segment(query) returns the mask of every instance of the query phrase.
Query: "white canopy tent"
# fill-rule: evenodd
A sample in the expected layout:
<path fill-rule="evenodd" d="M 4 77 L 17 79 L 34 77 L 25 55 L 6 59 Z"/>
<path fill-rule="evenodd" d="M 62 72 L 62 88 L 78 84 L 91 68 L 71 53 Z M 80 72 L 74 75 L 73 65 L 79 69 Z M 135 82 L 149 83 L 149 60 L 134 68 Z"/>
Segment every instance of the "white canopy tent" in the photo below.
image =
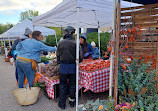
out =
<path fill-rule="evenodd" d="M 81 28 L 98 28 L 98 27 L 102 28 L 107 27 L 112 25 L 113 15 L 113 0 L 64 0 L 63 2 L 51 10 L 39 16 L 35 17 L 33 21 L 34 25 L 48 26 L 59 27 L 64 27 L 69 25 L 75 27 L 77 27 L 77 8 L 81 9 L 80 10 L 80 15 L 78 19 L 79 19 Z M 122 7 L 128 7 L 130 6 L 129 2 L 126 2 L 122 1 Z M 134 5 L 136 5 L 135 3 Z M 132 5 L 133 7 L 133 4 Z"/>
<path fill-rule="evenodd" d="M 113 15 L 113 6 L 113 1 L 117 1 L 115 0 L 64 0 L 64 1 L 53 9 L 39 16 L 35 17 L 33 21 L 34 25 L 48 26 L 59 27 L 64 27 L 69 25 L 75 27 L 77 27 L 77 44 L 76 48 L 77 48 L 76 53 L 77 57 L 76 55 L 76 105 L 78 105 L 78 83 L 79 65 L 79 28 L 102 28 L 112 26 L 112 21 L 114 24 L 113 17 L 117 15 Z M 122 1 L 122 7 L 128 7 L 131 5 L 133 6 L 137 4 L 130 4 L 132 3 Z M 100 37 L 98 33 L 99 45 L 100 48 Z M 113 73 L 111 73 L 111 80 L 109 80 L 112 81 L 112 78 Z M 112 85 L 112 83 L 111 81 L 111 85 Z M 77 106 L 76 109 L 77 111 Z"/>
<path fill-rule="evenodd" d="M 21 38 L 26 38 L 24 35 L 26 27 L 27 28 L 28 28 L 32 31 L 33 31 L 37 30 L 42 32 L 42 35 L 46 36 L 51 35 L 55 35 L 56 38 L 56 34 L 55 30 L 41 26 L 33 26 L 33 22 L 28 19 L 23 20 L 21 23 L 16 24 L 14 27 L 13 27 L 7 31 L 0 35 L 1 40 L 3 37 L 3 40 L 7 40 L 7 38 L 10 42 L 10 40 L 14 40 L 18 38 L 18 37 Z M 57 42 L 57 37 L 56 39 L 56 44 Z"/>

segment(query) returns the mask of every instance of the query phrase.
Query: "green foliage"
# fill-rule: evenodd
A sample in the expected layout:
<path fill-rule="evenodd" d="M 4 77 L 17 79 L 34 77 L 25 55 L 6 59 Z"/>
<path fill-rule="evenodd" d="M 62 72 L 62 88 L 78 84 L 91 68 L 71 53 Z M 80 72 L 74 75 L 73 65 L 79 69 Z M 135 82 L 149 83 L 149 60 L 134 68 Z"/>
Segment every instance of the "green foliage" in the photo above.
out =
<path fill-rule="evenodd" d="M 9 29 L 13 27 L 13 24 L 8 23 L 6 24 L 0 24 L 0 34 L 1 34 Z"/>
<path fill-rule="evenodd" d="M 38 82 L 38 81 L 32 86 L 34 87 L 38 87 L 42 89 L 45 87 L 45 82 Z"/>
<path fill-rule="evenodd" d="M 39 14 L 39 12 L 38 11 L 28 10 L 29 11 L 21 12 L 20 17 L 20 21 L 22 21 L 27 18 L 32 21 L 33 17 L 40 15 Z"/>
<path fill-rule="evenodd" d="M 106 32 L 104 33 L 100 33 L 101 49 L 101 54 L 102 54 L 107 50 L 107 46 L 111 35 L 109 34 L 111 33 Z M 87 36 L 87 42 L 90 43 L 93 41 L 96 43 L 96 47 L 99 47 L 98 42 L 98 32 L 91 32 L 93 33 L 88 33 Z"/>
<path fill-rule="evenodd" d="M 64 32 L 63 28 L 57 27 L 49 27 L 47 28 L 54 29 L 56 31 L 56 35 L 62 35 Z"/>
<path fill-rule="evenodd" d="M 50 46 L 56 46 L 56 40 L 55 35 L 51 35 L 47 37 L 46 38 L 46 44 Z M 63 37 L 63 33 L 62 35 L 63 30 L 61 28 L 57 27 L 49 27 L 50 29 L 54 29 L 56 32 L 57 41 L 59 42 L 60 38 Z M 62 31 L 61 32 L 61 30 L 62 30 Z"/>
<path fill-rule="evenodd" d="M 110 33 L 106 33 L 108 32 L 104 33 L 101 33 L 100 37 L 101 41 L 101 54 L 105 52 L 107 50 L 107 46 L 110 38 Z M 87 34 L 87 42 L 90 43 L 93 41 L 96 43 L 96 47 L 98 47 L 98 33 L 97 32 L 94 32 Z M 53 35 L 49 36 L 46 38 L 46 44 L 50 46 L 55 46 L 56 44 L 56 40 L 54 35 L 52 36 Z M 61 28 L 51 27 L 48 28 L 55 29 L 57 34 L 56 37 L 57 35 L 57 40 L 59 43 L 60 38 L 63 37 L 63 34 L 61 34 Z"/>
<path fill-rule="evenodd" d="M 79 107 L 78 110 L 81 111 L 86 111 L 84 110 L 89 111 L 106 111 L 106 110 L 110 111 L 114 111 L 115 107 L 114 109 L 113 101 L 105 100 L 100 100 L 98 99 L 95 101 L 92 100 L 88 101 L 87 102 L 83 107 Z M 102 104 L 103 108 L 104 109 L 99 110 L 99 106 L 101 106 Z"/>
<path fill-rule="evenodd" d="M 127 70 L 125 71 L 121 66 L 117 67 L 119 68 L 118 73 L 118 88 L 119 92 L 121 92 L 120 98 L 124 101 L 130 102 L 132 101 L 136 101 L 136 111 L 156 111 L 157 104 L 156 103 L 156 102 L 158 98 L 158 94 L 157 96 L 155 84 L 158 82 L 156 81 L 154 81 L 155 74 L 155 70 L 154 70 L 150 72 L 145 71 L 148 69 L 148 64 L 140 63 L 140 61 L 138 61 L 134 60 L 130 65 L 131 66 L 127 66 Z M 129 88 L 133 91 L 137 93 L 137 95 L 135 96 L 133 96 L 127 93 L 126 95 L 122 93 L 125 91 L 126 91 L 126 93 Z M 143 87 L 144 87 L 148 88 L 147 92 L 143 94 L 140 94 L 140 92 Z M 125 61 L 122 60 L 120 61 L 125 63 Z"/>
<path fill-rule="evenodd" d="M 41 62 L 49 62 L 47 61 L 51 60 L 53 59 L 49 59 L 45 57 L 41 57 Z"/>
<path fill-rule="evenodd" d="M 56 44 L 56 40 L 55 35 L 51 35 L 47 37 L 46 38 L 46 44 L 50 46 L 58 46 Z M 60 34 L 56 35 L 57 39 L 58 43 L 59 41 L 62 36 L 63 35 Z"/>

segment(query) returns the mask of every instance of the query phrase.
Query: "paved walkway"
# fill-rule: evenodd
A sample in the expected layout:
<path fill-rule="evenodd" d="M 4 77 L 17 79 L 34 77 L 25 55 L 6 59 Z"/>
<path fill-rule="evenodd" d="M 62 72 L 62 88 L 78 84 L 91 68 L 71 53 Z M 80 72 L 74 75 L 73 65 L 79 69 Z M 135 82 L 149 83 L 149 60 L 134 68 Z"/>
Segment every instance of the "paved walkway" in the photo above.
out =
<path fill-rule="evenodd" d="M 57 103 L 55 100 L 50 100 L 45 97 L 47 96 L 44 96 L 43 91 L 40 91 L 39 99 L 38 100 L 36 104 L 28 106 L 20 106 L 17 102 L 17 101 L 12 92 L 14 90 L 18 88 L 17 84 L 16 86 L 15 73 L 15 67 L 8 62 L 4 62 L 4 57 L 2 56 L 0 56 L 0 111 L 61 111 L 60 107 L 59 109 Z M 108 91 L 105 91 L 107 92 L 96 94 L 94 94 L 94 99 L 100 98 L 101 99 L 106 99 L 108 96 Z M 89 93 L 84 93 L 83 95 L 84 101 L 89 100 L 91 99 Z M 75 111 L 75 108 L 70 108 L 70 107 L 67 100 L 66 109 L 63 111 Z M 80 100 L 79 103 L 81 103 L 81 97 L 78 99 Z"/>
<path fill-rule="evenodd" d="M 13 64 L 12 66 L 9 62 L 4 62 L 4 57 L 0 56 L 0 111 L 61 111 L 60 108 L 58 108 L 57 102 L 53 101 L 55 100 L 50 100 L 48 99 L 44 96 L 42 90 L 40 93 L 39 98 L 36 104 L 28 106 L 20 106 L 17 102 L 17 101 L 12 92 L 14 90 L 18 88 L 18 85 L 17 87 L 15 77 L 14 70 L 15 72 Z M 75 108 L 70 108 L 68 103 L 67 102 L 67 106 L 65 110 L 63 111 L 75 111 Z"/>

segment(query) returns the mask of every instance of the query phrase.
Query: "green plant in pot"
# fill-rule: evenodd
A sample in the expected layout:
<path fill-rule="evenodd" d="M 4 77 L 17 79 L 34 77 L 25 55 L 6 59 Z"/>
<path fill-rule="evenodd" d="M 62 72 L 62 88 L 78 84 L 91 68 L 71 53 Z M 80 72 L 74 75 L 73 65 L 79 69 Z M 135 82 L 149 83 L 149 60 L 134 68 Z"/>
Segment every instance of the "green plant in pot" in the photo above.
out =
<path fill-rule="evenodd" d="M 121 63 L 123 62 L 127 67 L 126 70 L 122 68 L 122 66 L 121 65 L 117 68 L 119 68 L 118 75 L 118 89 L 120 93 L 118 94 L 120 94 L 119 98 L 123 101 L 132 102 L 136 102 L 137 106 L 136 107 L 136 111 L 157 111 L 158 107 L 157 102 L 158 104 L 158 96 L 157 94 L 155 85 L 157 82 L 158 81 L 154 80 L 155 74 L 155 70 L 150 71 L 147 71 L 149 65 L 147 64 L 141 63 L 141 61 L 137 61 L 135 60 L 129 65 L 126 65 L 126 64 L 124 60 L 120 60 Z"/>
<path fill-rule="evenodd" d="M 119 82 L 119 88 L 122 93 L 122 95 L 124 91 L 134 93 L 136 93 L 132 95 L 135 96 L 140 93 L 142 94 L 147 92 L 147 91 L 151 86 L 151 85 L 156 83 L 157 82 L 152 79 L 155 77 L 155 70 L 151 71 L 152 72 L 147 72 L 148 66 L 149 66 L 148 64 L 140 63 L 140 61 L 138 61 L 134 60 L 130 65 L 130 66 L 127 65 L 126 64 L 127 68 L 125 71 L 122 67 L 123 66 L 119 66 L 119 72 L 118 70 L 119 79 L 118 84 Z"/>

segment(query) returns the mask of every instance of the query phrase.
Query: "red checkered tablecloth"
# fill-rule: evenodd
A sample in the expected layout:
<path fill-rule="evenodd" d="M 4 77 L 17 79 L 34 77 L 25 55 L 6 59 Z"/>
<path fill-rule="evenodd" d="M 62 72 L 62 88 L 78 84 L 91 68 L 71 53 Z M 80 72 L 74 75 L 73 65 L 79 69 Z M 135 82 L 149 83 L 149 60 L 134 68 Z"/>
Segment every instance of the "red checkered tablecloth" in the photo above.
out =
<path fill-rule="evenodd" d="M 83 88 L 82 87 L 86 88 L 84 91 L 84 92 L 90 90 L 95 93 L 103 92 L 109 89 L 109 82 L 110 68 L 106 68 L 98 71 L 92 72 L 87 72 L 79 71 L 79 89 Z"/>
<path fill-rule="evenodd" d="M 45 82 L 45 84 L 48 96 L 53 99 L 54 99 L 54 87 L 52 87 L 56 84 L 59 84 L 59 79 L 55 80 L 51 81 L 53 80 L 51 80 L 47 77 L 46 77 L 39 73 L 41 76 L 38 80 L 40 82 Z"/>

